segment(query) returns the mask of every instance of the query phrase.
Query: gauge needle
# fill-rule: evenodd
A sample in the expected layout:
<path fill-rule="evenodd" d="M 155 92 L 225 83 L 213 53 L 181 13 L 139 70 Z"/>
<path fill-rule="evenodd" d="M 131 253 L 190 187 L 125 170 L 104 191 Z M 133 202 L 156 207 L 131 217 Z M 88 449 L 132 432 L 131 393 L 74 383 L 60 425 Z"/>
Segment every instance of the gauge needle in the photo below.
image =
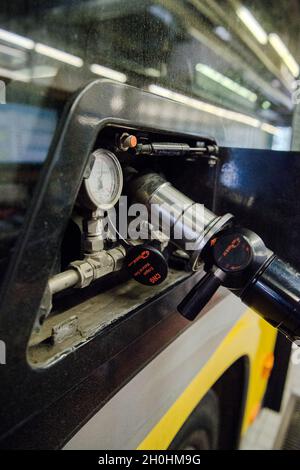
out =
<path fill-rule="evenodd" d="M 103 187 L 102 177 L 103 173 L 103 165 L 101 165 L 100 169 L 100 173 L 98 183 L 98 188 L 100 191 Z"/>

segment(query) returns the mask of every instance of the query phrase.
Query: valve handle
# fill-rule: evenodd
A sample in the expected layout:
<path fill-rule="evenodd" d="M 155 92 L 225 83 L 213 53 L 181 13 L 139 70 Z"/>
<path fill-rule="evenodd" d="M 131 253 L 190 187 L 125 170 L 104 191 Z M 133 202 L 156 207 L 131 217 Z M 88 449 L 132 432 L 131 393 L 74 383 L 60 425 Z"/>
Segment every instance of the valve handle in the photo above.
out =
<path fill-rule="evenodd" d="M 186 318 L 193 321 L 200 312 L 215 293 L 218 288 L 222 285 L 237 292 L 242 292 L 245 287 L 269 258 L 271 254 L 266 248 L 262 241 L 255 233 L 243 228 L 237 229 L 234 227 L 223 231 L 208 242 L 207 247 L 202 256 L 208 273 L 198 282 L 182 301 L 178 307 L 178 311 Z"/>
<path fill-rule="evenodd" d="M 209 272 L 204 276 L 200 280 L 187 295 L 177 307 L 179 313 L 192 322 L 213 296 L 222 283 L 222 278 L 218 277 L 214 272 Z"/>

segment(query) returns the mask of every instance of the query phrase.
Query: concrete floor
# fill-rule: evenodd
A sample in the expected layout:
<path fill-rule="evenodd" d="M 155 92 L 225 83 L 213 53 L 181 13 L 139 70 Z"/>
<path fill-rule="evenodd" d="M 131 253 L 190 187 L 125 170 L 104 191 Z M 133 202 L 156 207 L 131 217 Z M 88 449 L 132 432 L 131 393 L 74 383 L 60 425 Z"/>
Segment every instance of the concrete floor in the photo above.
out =
<path fill-rule="evenodd" d="M 242 440 L 240 449 L 245 450 L 268 450 L 274 448 L 275 441 L 280 428 L 281 422 L 290 398 L 294 394 L 300 396 L 300 349 L 297 350 L 293 349 L 290 362 L 288 375 L 281 413 L 277 413 L 268 409 L 263 409 L 252 426 L 251 426 Z"/>

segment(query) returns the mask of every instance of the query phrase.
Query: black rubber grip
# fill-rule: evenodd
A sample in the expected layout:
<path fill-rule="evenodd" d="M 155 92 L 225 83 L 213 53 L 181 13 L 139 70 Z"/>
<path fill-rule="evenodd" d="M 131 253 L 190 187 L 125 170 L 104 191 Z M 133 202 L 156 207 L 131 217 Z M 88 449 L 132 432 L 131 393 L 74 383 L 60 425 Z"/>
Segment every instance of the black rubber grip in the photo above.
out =
<path fill-rule="evenodd" d="M 215 293 L 221 284 L 220 279 L 210 272 L 205 275 L 193 288 L 182 301 L 178 306 L 177 309 L 181 315 L 182 315 L 190 321 L 194 320 L 209 301 Z"/>
<path fill-rule="evenodd" d="M 273 326 L 277 328 L 281 331 L 293 341 L 300 339 L 300 273 L 298 272 L 288 264 L 276 257 L 274 258 L 264 271 L 254 282 L 250 284 L 241 297 L 242 301 L 258 313 Z"/>

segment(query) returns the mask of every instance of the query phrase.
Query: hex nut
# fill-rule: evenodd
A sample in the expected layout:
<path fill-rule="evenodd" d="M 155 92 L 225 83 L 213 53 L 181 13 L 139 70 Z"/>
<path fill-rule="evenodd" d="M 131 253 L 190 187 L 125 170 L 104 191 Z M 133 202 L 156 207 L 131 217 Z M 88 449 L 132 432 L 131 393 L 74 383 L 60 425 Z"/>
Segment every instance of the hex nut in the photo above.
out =
<path fill-rule="evenodd" d="M 93 218 L 85 220 L 84 220 L 83 224 L 84 226 L 84 231 L 89 235 L 97 236 L 98 235 L 103 235 L 104 233 L 103 220 L 102 218 Z"/>
<path fill-rule="evenodd" d="M 104 244 L 103 238 L 102 237 L 98 237 L 94 236 L 96 237 L 87 237 L 84 241 L 84 249 L 85 253 L 89 254 L 90 253 L 94 253 L 103 250 Z"/>
<path fill-rule="evenodd" d="M 74 269 L 76 269 L 80 276 L 80 280 L 78 284 L 75 285 L 75 287 L 80 288 L 84 288 L 88 286 L 92 281 L 94 278 L 94 271 L 93 266 L 89 263 L 87 261 L 83 260 L 84 261 L 76 261 L 71 263 L 70 266 Z"/>

